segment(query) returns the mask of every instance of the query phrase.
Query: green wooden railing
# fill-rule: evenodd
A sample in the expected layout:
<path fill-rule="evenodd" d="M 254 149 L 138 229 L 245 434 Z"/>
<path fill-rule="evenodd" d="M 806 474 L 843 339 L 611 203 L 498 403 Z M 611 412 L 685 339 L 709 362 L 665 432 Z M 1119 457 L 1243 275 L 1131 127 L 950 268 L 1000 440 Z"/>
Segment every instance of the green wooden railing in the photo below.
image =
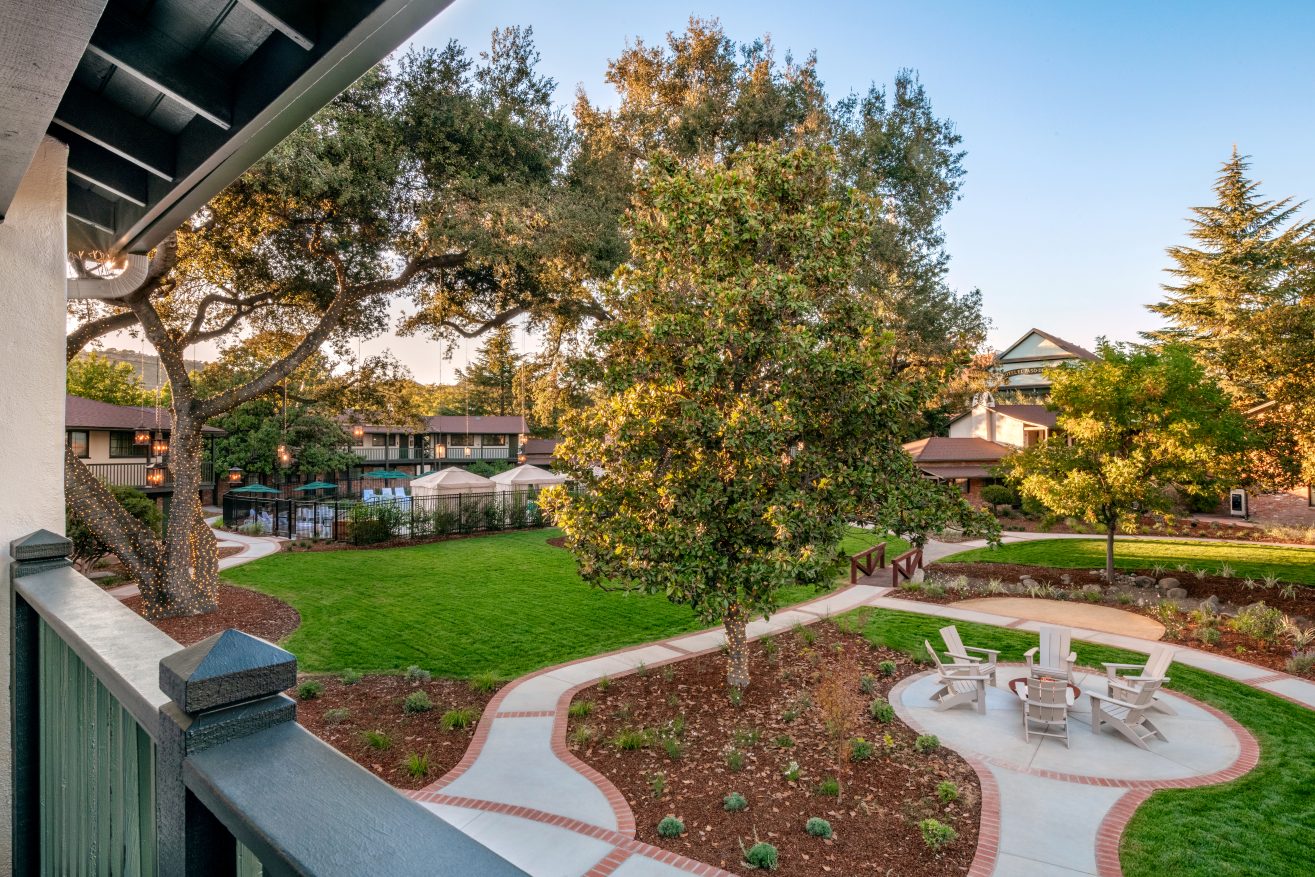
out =
<path fill-rule="evenodd" d="M 259 877 L 270 875 L 361 874 L 524 877 L 523 872 L 351 762 L 295 722 L 295 703 L 281 692 L 296 682 L 296 660 L 289 652 L 233 629 L 184 648 L 70 567 L 66 538 L 43 531 L 11 543 L 12 681 L 15 875 L 123 877 Z"/>

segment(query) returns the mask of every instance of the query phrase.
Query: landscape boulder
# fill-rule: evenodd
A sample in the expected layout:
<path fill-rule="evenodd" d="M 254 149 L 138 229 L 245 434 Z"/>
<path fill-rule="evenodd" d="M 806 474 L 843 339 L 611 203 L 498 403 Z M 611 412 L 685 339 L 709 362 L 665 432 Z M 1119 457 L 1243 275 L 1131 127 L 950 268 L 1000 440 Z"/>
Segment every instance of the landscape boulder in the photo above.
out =
<path fill-rule="evenodd" d="M 1185 599 L 1187 596 L 1187 591 L 1180 587 L 1175 587 L 1173 588 L 1169 588 L 1167 592 L 1167 597 L 1171 599 Z"/>
<path fill-rule="evenodd" d="M 1138 575 L 1133 580 L 1133 582 L 1137 587 L 1144 588 L 1153 586 L 1157 583 L 1153 577 L 1144 575 Z"/>
<path fill-rule="evenodd" d="M 1158 583 L 1161 588 L 1176 588 L 1180 587 L 1180 583 L 1178 579 L 1171 577 L 1165 577 L 1160 579 Z"/>

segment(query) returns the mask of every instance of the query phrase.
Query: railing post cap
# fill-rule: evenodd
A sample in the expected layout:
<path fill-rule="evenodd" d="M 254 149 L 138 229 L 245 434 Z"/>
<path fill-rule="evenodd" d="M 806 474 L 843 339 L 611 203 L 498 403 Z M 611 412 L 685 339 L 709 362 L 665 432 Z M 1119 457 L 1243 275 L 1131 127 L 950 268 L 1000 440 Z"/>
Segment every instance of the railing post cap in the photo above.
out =
<path fill-rule="evenodd" d="M 230 628 L 170 655 L 160 661 L 160 687 L 185 713 L 195 714 L 277 694 L 296 683 L 296 658 L 290 653 L 264 640 Z"/>
<path fill-rule="evenodd" d="M 9 547 L 10 557 L 18 561 L 38 559 L 60 558 L 67 557 L 72 551 L 72 542 L 68 538 L 45 529 L 41 529 L 24 537 L 12 540 Z"/>

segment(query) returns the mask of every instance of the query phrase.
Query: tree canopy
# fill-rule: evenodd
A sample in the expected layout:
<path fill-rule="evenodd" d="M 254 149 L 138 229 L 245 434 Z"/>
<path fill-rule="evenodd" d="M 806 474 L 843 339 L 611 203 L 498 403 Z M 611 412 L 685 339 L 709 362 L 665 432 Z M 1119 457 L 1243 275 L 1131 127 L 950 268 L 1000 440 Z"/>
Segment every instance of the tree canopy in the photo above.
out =
<path fill-rule="evenodd" d="M 897 439 L 900 426 L 917 413 L 921 395 L 887 367 L 895 339 L 883 326 L 869 294 L 851 283 L 865 255 L 879 206 L 871 196 L 847 186 L 830 146 L 742 145 L 734 154 L 683 161 L 658 152 L 637 182 L 630 219 L 631 259 L 601 291 L 612 319 L 596 333 L 598 395 L 587 409 L 567 416 L 556 456 L 581 490 L 551 494 L 547 505 L 566 533 L 587 581 L 663 594 L 726 626 L 731 652 L 729 683 L 748 685 L 743 626 L 753 612 L 772 612 L 782 585 L 825 582 L 847 521 L 863 517 L 904 484 L 924 483 Z"/>
<path fill-rule="evenodd" d="M 154 393 L 147 391 L 141 378 L 130 363 L 116 362 L 94 351 L 77 356 L 67 363 L 66 387 L 68 394 L 118 405 L 137 406 L 153 404 L 156 398 Z"/>
<path fill-rule="evenodd" d="M 1245 420 L 1222 389 L 1210 379 L 1185 347 L 1171 344 L 1157 350 L 1101 344 L 1097 359 L 1050 370 L 1052 404 L 1057 410 L 1056 431 L 1050 439 L 1005 458 L 1001 469 L 1024 497 L 1032 498 L 1057 515 L 1074 517 L 1102 526 L 1107 536 L 1107 577 L 1113 581 L 1114 536 L 1120 526 L 1133 527 L 1141 514 L 1172 509 L 1175 493 L 1216 495 L 1234 474 L 1250 443 Z"/>

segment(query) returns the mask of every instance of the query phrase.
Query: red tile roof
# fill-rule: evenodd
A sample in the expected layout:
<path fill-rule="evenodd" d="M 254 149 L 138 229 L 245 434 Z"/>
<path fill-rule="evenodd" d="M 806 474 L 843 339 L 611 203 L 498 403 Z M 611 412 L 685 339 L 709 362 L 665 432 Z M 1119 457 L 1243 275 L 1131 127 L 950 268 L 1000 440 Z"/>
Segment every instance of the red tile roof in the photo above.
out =
<path fill-rule="evenodd" d="M 997 462 L 1015 450 L 1007 445 L 974 437 L 959 438 L 943 437 L 930 437 L 907 443 L 903 447 L 919 464 L 934 463 Z"/>
<path fill-rule="evenodd" d="M 554 438 L 529 438 L 520 446 L 520 455 L 524 462 L 531 465 L 551 465 L 554 461 L 554 454 L 558 440 Z"/>
<path fill-rule="evenodd" d="M 156 421 L 156 412 L 153 407 L 123 406 L 66 394 L 65 429 L 88 429 L 133 430 L 142 426 L 154 429 Z M 169 411 L 163 408 L 159 413 L 162 431 L 169 432 Z M 216 427 L 202 426 L 202 433 L 208 435 L 226 435 L 225 431 Z"/>

